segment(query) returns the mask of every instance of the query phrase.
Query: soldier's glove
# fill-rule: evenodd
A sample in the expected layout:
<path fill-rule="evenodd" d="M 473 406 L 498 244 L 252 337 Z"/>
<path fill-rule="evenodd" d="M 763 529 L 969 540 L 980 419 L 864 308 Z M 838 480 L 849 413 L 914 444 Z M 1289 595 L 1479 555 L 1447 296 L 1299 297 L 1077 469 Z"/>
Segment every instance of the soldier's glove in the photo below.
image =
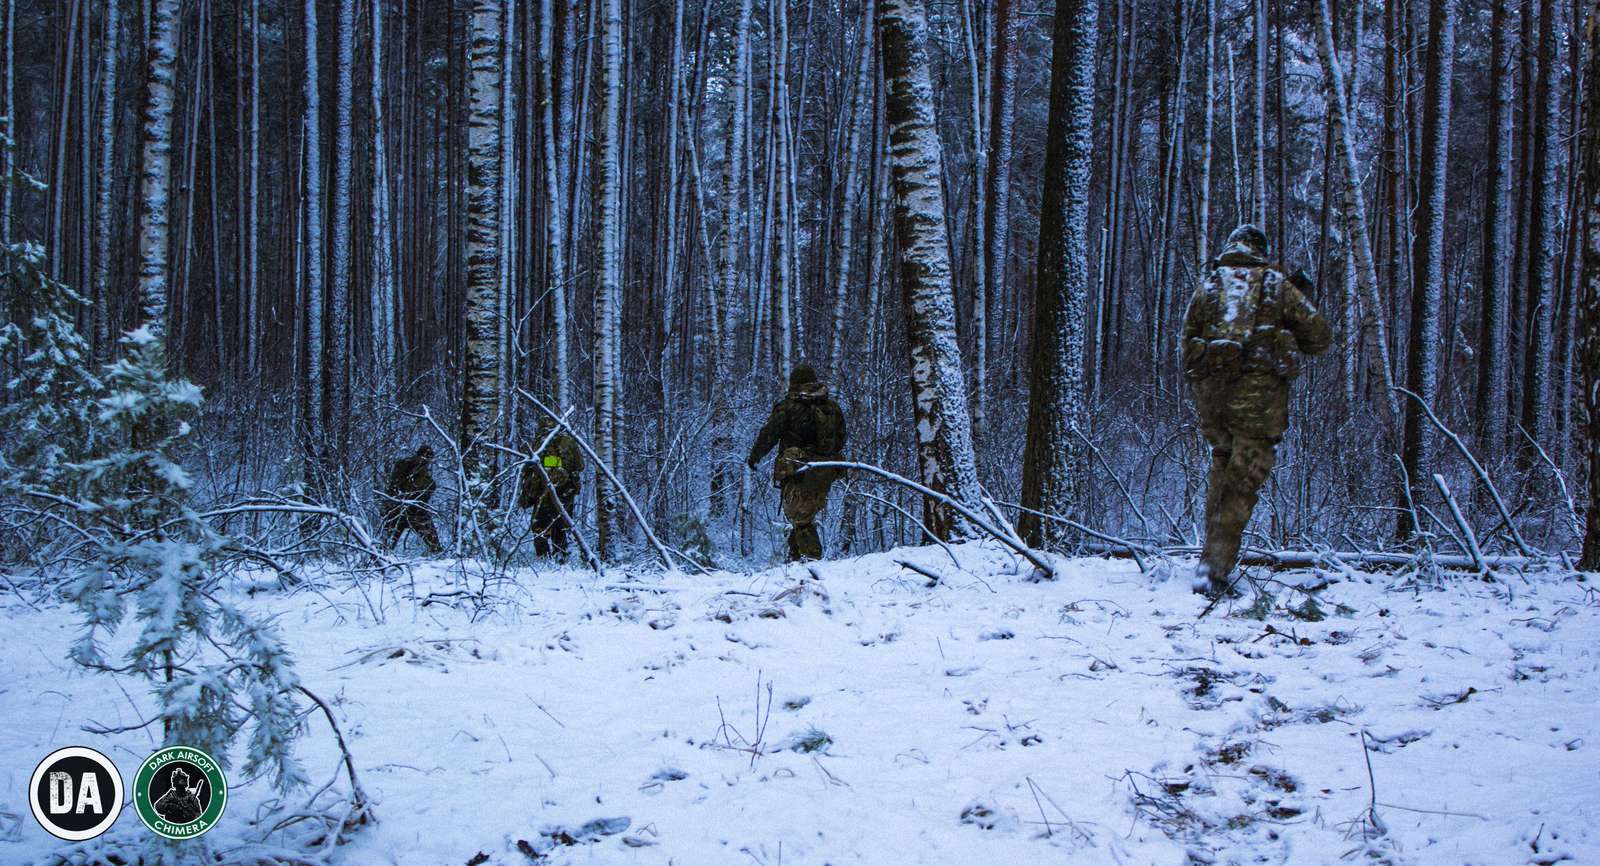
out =
<path fill-rule="evenodd" d="M 1295 271 L 1289 278 L 1289 283 L 1299 290 L 1304 293 L 1311 293 L 1314 289 L 1314 285 L 1310 277 L 1303 268 Z"/>

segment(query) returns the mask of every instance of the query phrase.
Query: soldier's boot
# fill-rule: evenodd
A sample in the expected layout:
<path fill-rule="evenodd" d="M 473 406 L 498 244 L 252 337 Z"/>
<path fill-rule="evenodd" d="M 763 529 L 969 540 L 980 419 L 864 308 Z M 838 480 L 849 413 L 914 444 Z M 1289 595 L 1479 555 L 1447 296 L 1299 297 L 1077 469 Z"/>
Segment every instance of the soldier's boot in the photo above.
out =
<path fill-rule="evenodd" d="M 1231 586 L 1229 576 L 1237 563 L 1244 530 L 1248 524 L 1260 491 L 1275 463 L 1275 443 L 1265 439 L 1236 437 L 1225 471 L 1214 513 L 1208 516 L 1208 530 L 1203 561 L 1209 581 L 1210 594 L 1220 594 Z"/>
<path fill-rule="evenodd" d="M 408 510 L 407 521 L 411 529 L 424 541 L 430 553 L 438 554 L 443 552 L 443 548 L 429 512 L 421 508 L 413 508 Z"/>

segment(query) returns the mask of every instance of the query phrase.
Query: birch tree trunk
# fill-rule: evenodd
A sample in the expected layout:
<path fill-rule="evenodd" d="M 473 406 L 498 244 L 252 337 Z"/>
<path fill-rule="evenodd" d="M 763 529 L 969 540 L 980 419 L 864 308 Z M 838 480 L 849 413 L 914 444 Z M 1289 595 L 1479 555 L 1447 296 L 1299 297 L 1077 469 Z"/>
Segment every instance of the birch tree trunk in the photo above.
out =
<path fill-rule="evenodd" d="M 538 54 L 539 65 L 541 146 L 544 170 L 546 250 L 544 263 L 549 303 L 553 312 L 553 329 L 554 357 L 551 394 L 557 411 L 563 411 L 569 405 L 569 346 L 567 338 L 566 222 L 564 187 L 561 177 L 560 152 L 557 141 L 568 130 L 556 128 L 556 104 L 562 97 L 555 91 L 553 45 L 556 22 L 552 0 L 541 0 Z M 570 122 L 570 110 L 563 110 L 563 116 Z M 573 46 L 563 45 L 563 49 L 571 53 Z"/>
<path fill-rule="evenodd" d="M 259 372 L 259 340 L 261 313 L 259 200 L 261 192 L 261 81 L 260 40 L 261 24 L 259 0 L 251 0 L 250 25 L 250 96 L 247 216 L 248 221 L 245 231 L 247 258 L 245 295 L 247 300 L 246 332 L 244 336 L 245 369 L 249 375 Z"/>
<path fill-rule="evenodd" d="M 170 175 L 173 132 L 176 64 L 176 32 L 180 0 L 156 0 L 152 15 L 145 74 L 146 92 L 143 111 L 139 213 L 139 257 L 138 292 L 146 326 L 159 338 L 165 335 L 168 323 L 169 288 L 167 271 L 170 242 Z M 12 31 L 8 21 L 8 40 Z M 8 69 L 7 82 L 12 80 Z"/>
<path fill-rule="evenodd" d="M 1251 195 L 1251 221 L 1264 231 L 1268 230 L 1266 219 L 1266 181 L 1265 142 L 1267 70 L 1267 25 L 1266 0 L 1253 0 L 1254 79 L 1253 84 L 1253 165 Z"/>
<path fill-rule="evenodd" d="M 621 0 L 604 0 L 597 12 L 603 15 L 602 38 L 603 93 L 600 132 L 599 270 L 594 307 L 595 348 L 594 353 L 594 444 L 601 462 L 616 466 L 616 406 L 619 365 L 616 334 L 621 300 L 621 176 L 622 142 L 621 138 L 623 30 Z M 602 473 L 597 473 L 596 486 L 597 555 L 604 561 L 614 561 L 620 539 L 620 495 L 614 483 Z"/>
<path fill-rule="evenodd" d="M 942 153 L 936 124 L 929 58 L 927 16 L 921 0 L 878 0 L 879 28 L 884 71 L 895 228 L 900 275 L 908 318 L 907 326 L 921 483 L 974 509 L 982 508 L 972 445 L 971 426 L 956 335 L 949 238 L 942 184 Z M 969 538 L 973 529 L 949 508 L 927 497 L 924 502 L 925 526 L 940 539 Z"/>
<path fill-rule="evenodd" d="M 1487 194 L 1484 207 L 1484 230 L 1482 272 L 1483 307 L 1476 402 L 1481 445 L 1491 456 L 1502 452 L 1506 438 L 1509 395 L 1507 391 L 1508 316 L 1511 197 L 1510 173 L 1512 114 L 1511 92 L 1513 76 L 1509 34 L 1511 0 L 1493 0 L 1491 44 L 1490 124 L 1484 165 Z"/>
<path fill-rule="evenodd" d="M 720 271 L 715 288 L 718 316 L 713 322 L 715 371 L 711 397 L 713 408 L 713 461 L 711 486 L 713 518 L 722 518 L 731 513 L 737 490 L 732 482 L 733 370 L 738 324 L 742 316 L 739 257 L 745 242 L 741 230 L 748 221 L 744 193 L 748 185 L 745 157 L 748 147 L 748 87 L 750 76 L 750 33 L 753 14 L 753 0 L 741 0 L 736 28 L 733 69 L 728 87 L 730 111 L 724 163 L 724 215 Z"/>
<path fill-rule="evenodd" d="M 1040 221 L 1039 274 L 1036 298 L 1027 440 L 1023 458 L 1022 503 L 1029 510 L 1063 516 L 1076 514 L 1086 454 L 1083 443 L 1089 432 L 1085 385 L 1085 324 L 1088 288 L 1088 205 L 1090 185 L 1098 13 L 1096 0 L 1064 0 L 1057 5 L 1054 29 L 1050 102 Z M 1060 525 L 1024 511 L 1018 522 L 1018 533 L 1031 544 L 1046 544 L 1062 539 Z"/>
<path fill-rule="evenodd" d="M 320 85 L 317 44 L 318 40 L 317 0 L 305 0 L 305 62 L 304 157 L 303 166 L 305 197 L 304 233 L 305 237 L 304 312 L 306 444 L 315 455 L 323 436 L 326 407 L 323 358 L 325 341 L 323 322 L 323 203 L 320 125 Z"/>
<path fill-rule="evenodd" d="M 1209 255 L 1209 225 L 1214 135 L 1214 92 L 1216 41 L 1216 0 L 1204 0 L 1204 21 L 1205 35 L 1202 100 L 1202 152 L 1198 190 L 1199 197 L 1195 215 L 1197 267 L 1205 268 Z"/>
<path fill-rule="evenodd" d="M 489 489 L 496 463 L 489 445 L 495 430 L 500 395 L 499 322 L 501 213 L 500 122 L 504 27 L 503 0 L 474 0 L 470 11 L 468 72 L 469 110 L 467 166 L 467 221 L 465 335 L 460 440 L 466 478 L 481 502 L 493 501 Z"/>
<path fill-rule="evenodd" d="M 1439 380 L 1440 312 L 1444 279 L 1445 188 L 1450 120 L 1450 95 L 1454 48 L 1454 0 L 1430 0 L 1424 100 L 1416 235 L 1420 242 L 1414 247 L 1413 282 L 1406 387 L 1428 407 L 1435 406 Z M 1432 444 L 1423 406 L 1414 399 L 1406 401 L 1402 459 L 1409 479 L 1418 480 L 1432 477 Z M 1395 537 L 1405 541 L 1420 529 L 1413 521 L 1413 509 L 1400 506 Z"/>
<path fill-rule="evenodd" d="M 105 32 L 102 47 L 100 101 L 98 116 L 100 148 L 96 184 L 96 203 L 94 221 L 95 248 L 93 278 L 93 345 L 96 356 L 102 360 L 109 356 L 111 345 L 109 309 L 113 219 L 113 199 L 115 152 L 115 101 L 117 86 L 117 59 L 120 46 L 120 0 L 106 0 Z"/>
<path fill-rule="evenodd" d="M 835 279 L 832 317 L 833 329 L 829 352 L 828 381 L 839 383 L 846 327 L 845 314 L 854 257 L 855 204 L 860 192 L 860 153 L 862 129 L 871 115 L 869 98 L 872 92 L 874 28 L 873 3 L 863 3 L 864 10 L 862 27 L 859 37 L 859 57 L 855 80 L 855 88 L 846 120 L 848 132 L 843 156 L 846 162 L 845 179 L 839 216 L 840 225 L 835 260 Z M 983 342 L 981 315 L 975 314 L 979 308 L 975 305 L 974 325 L 979 345 Z M 980 367 L 977 376 L 978 392 L 981 396 L 983 375 Z M 980 360 L 984 354 L 981 347 L 978 352 Z"/>
<path fill-rule="evenodd" d="M 517 36 L 516 0 L 501 0 L 503 7 L 500 68 L 502 76 L 500 91 L 499 181 L 500 229 L 496 325 L 497 329 L 497 359 L 499 364 L 496 415 L 498 436 L 506 440 L 515 428 L 516 405 L 512 400 L 512 383 L 516 381 L 514 323 L 516 319 L 515 290 L 518 255 L 517 250 L 518 167 L 517 163 L 515 94 L 516 88 L 514 53 Z"/>
<path fill-rule="evenodd" d="M 3 16 L 4 36 L 0 49 L 4 80 L 0 84 L 0 114 L 5 120 L 5 133 L 15 141 L 19 134 L 16 119 L 14 85 L 15 55 L 15 10 L 16 0 L 0 0 L 3 4 Z M 9 245 L 12 240 L 15 183 L 9 180 L 16 171 L 16 157 L 15 148 L 5 148 L 0 155 L 0 164 L 8 181 L 0 185 L 0 242 Z"/>

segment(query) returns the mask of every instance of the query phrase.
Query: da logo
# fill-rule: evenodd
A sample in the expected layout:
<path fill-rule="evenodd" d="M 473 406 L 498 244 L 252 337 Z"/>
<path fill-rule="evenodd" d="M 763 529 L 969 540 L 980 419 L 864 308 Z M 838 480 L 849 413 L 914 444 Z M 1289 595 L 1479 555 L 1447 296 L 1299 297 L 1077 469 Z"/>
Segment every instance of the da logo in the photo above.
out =
<path fill-rule="evenodd" d="M 133 801 L 139 817 L 148 828 L 158 835 L 170 839 L 189 839 L 203 834 L 214 827 L 227 805 L 227 783 L 221 768 L 213 758 L 199 749 L 176 746 L 162 749 L 149 757 L 140 766 L 133 784 Z"/>
<path fill-rule="evenodd" d="M 30 778 L 29 797 L 34 816 L 45 830 L 59 838 L 71 841 L 83 841 L 99 836 L 112 826 L 120 813 L 123 794 L 121 777 L 114 763 L 100 752 L 84 747 L 68 747 L 52 752 L 37 767 Z"/>

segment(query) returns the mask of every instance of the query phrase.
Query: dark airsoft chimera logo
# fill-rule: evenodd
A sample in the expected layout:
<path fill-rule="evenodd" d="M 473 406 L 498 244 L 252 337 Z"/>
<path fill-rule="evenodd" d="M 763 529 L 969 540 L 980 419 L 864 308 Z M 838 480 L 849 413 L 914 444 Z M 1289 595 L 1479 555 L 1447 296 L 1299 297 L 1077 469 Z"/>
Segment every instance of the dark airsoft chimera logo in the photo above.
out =
<path fill-rule="evenodd" d="M 121 777 L 114 763 L 102 753 L 86 747 L 68 747 L 54 751 L 39 764 L 29 780 L 29 801 L 34 816 L 46 831 L 63 840 L 84 841 L 101 835 L 114 824 L 122 807 L 123 790 Z"/>
<path fill-rule="evenodd" d="M 227 784 L 221 768 L 213 758 L 201 750 L 182 745 L 162 749 L 149 757 L 141 765 L 133 783 L 133 801 L 139 817 L 152 832 L 169 839 L 187 839 L 197 837 L 214 827 L 226 806 Z"/>

